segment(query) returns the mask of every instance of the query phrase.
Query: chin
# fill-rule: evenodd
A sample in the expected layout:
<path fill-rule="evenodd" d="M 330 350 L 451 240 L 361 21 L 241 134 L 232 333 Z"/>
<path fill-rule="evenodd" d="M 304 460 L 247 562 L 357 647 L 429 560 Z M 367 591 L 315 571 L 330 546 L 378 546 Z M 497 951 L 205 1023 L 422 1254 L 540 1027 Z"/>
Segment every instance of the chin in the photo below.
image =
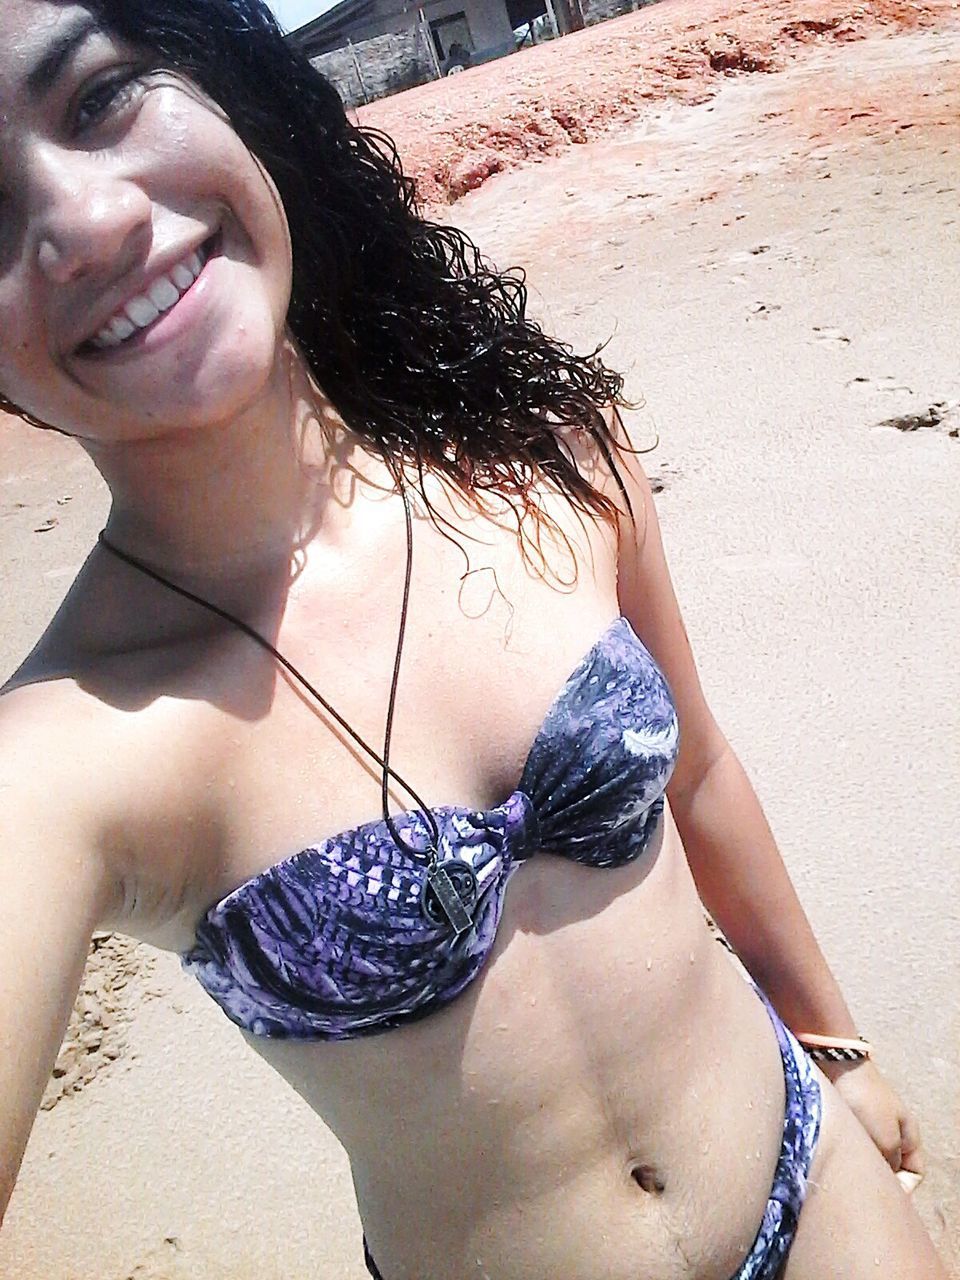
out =
<path fill-rule="evenodd" d="M 170 376 L 154 386 L 144 387 L 138 402 L 136 418 L 122 434 L 142 437 L 145 429 L 151 435 L 225 427 L 261 407 L 265 418 L 282 410 L 286 386 L 282 371 L 283 335 L 279 336 L 270 316 L 252 320 L 239 320 L 231 333 L 220 336 L 213 346 L 199 350 L 180 360 Z"/>
<path fill-rule="evenodd" d="M 266 414 L 271 411 L 269 402 L 283 392 L 280 376 L 280 344 L 263 344 L 252 350 L 249 341 L 232 345 L 228 350 L 211 353 L 174 388 L 167 388 L 162 401 L 151 416 L 154 421 L 160 416 L 181 427 L 227 424 L 262 404 Z"/>

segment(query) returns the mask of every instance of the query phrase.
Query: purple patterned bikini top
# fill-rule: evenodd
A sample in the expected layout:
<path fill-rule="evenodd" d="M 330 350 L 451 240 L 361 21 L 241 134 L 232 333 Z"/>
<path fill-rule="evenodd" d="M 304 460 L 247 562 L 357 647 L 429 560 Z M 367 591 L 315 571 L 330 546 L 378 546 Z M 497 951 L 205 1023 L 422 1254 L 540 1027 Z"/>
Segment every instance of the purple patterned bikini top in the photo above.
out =
<path fill-rule="evenodd" d="M 340 1040 L 386 1031 L 434 1012 L 454 999 L 475 978 L 492 950 L 509 878 L 523 860 L 542 851 L 595 867 L 619 867 L 643 855 L 662 814 L 665 790 L 678 754 L 678 720 L 665 677 L 623 617 L 609 625 L 561 688 L 536 735 L 516 790 L 500 805 L 485 812 L 458 806 L 433 807 L 436 832 L 430 833 L 421 813 L 411 812 L 392 818 L 410 852 L 395 841 L 383 818 L 330 837 L 275 864 L 238 887 L 206 912 L 183 962 L 234 1023 L 255 1035 Z M 447 884 L 464 891 L 451 918 L 442 910 L 427 910 L 427 853 L 434 839 Z"/>

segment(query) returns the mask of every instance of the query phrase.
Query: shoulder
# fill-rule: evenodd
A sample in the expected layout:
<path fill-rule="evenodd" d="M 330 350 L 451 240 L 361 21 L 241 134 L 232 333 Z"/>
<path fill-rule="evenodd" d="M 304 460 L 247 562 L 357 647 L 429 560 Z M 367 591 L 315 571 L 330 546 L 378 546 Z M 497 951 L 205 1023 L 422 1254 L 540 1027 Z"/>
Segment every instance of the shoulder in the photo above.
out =
<path fill-rule="evenodd" d="M 41 652 L 28 660 L 0 695 L 0 840 L 19 857 L 35 860 L 35 873 L 54 883 L 78 870 L 97 903 L 95 926 L 144 937 L 163 915 L 179 890 L 164 851 L 165 832 L 173 841 L 184 817 L 193 811 L 193 774 L 187 764 L 195 735 L 193 718 L 170 700 L 144 700 L 132 687 L 125 698 L 117 695 L 122 686 L 116 678 L 98 683 L 91 674 L 59 670 L 64 664 Z M 2 859 L 3 874 L 14 877 L 23 869 Z"/>
<path fill-rule="evenodd" d="M 620 608 L 663 672 L 675 702 L 681 728 L 680 754 L 669 789 L 673 805 L 704 776 L 727 745 L 705 697 L 689 637 L 668 566 L 653 491 L 642 464 L 643 452 L 635 446 L 619 414 L 612 407 L 608 412 L 622 503 L 629 503 L 629 513 L 620 519 L 617 574 Z"/>
<path fill-rule="evenodd" d="M 657 524 L 652 492 L 642 462 L 644 450 L 638 447 L 631 435 L 617 405 L 608 402 L 600 408 L 607 434 L 605 441 L 583 427 L 563 427 L 559 433 L 564 446 L 581 475 L 612 504 L 617 516 L 620 552 L 628 557 L 637 553 L 642 546 L 651 523 Z"/>
<path fill-rule="evenodd" d="M 122 899 L 121 879 L 112 872 L 99 840 L 95 816 L 103 781 L 92 760 L 92 745 L 97 739 L 96 719 L 81 696 L 68 692 L 66 681 L 31 681 L 23 669 L 0 696 L 0 845 L 0 864 L 5 878 L 29 876 L 55 881 L 74 873 L 96 899 L 98 914 L 110 919 L 120 908 Z"/>

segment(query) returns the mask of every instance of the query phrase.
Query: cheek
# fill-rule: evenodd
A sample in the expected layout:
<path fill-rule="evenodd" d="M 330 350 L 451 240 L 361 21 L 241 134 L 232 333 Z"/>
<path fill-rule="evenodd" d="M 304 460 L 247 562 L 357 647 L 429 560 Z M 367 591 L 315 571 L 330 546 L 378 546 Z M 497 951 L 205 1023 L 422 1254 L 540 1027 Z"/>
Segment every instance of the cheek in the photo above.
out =
<path fill-rule="evenodd" d="M 292 283 L 292 246 L 289 225 L 280 195 L 269 174 L 259 161 L 244 149 L 243 153 L 248 167 L 245 189 L 245 206 L 248 212 L 248 224 L 259 265 L 266 270 L 274 289 L 280 291 L 285 299 L 284 312 L 288 304 Z"/>
<path fill-rule="evenodd" d="M 249 241 L 251 260 L 271 277 L 271 298 L 285 294 L 288 305 L 291 285 L 292 251 L 288 224 L 280 196 L 264 165 L 251 153 L 217 105 L 207 100 L 194 85 L 170 83 L 159 89 L 141 123 L 152 155 L 143 159 L 157 174 L 168 198 L 175 191 L 174 203 L 183 203 L 185 213 L 191 204 L 225 206 Z"/>
<path fill-rule="evenodd" d="M 24 409 L 33 410 L 38 407 L 51 380 L 49 368 L 40 367 L 45 353 L 41 343 L 25 333 L 20 325 L 8 321 L 9 312 L 0 312 L 2 335 L 0 350 L 0 394 Z"/>

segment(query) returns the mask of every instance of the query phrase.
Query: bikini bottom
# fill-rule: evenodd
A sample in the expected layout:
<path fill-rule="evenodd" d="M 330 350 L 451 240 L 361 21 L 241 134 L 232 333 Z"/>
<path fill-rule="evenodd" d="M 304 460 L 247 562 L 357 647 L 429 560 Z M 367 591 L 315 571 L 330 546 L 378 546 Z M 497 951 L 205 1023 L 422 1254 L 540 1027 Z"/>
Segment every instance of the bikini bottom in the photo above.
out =
<path fill-rule="evenodd" d="M 767 1009 L 777 1035 L 784 1070 L 785 1100 L 783 1139 L 770 1193 L 756 1237 L 746 1258 L 731 1280 L 775 1280 L 785 1261 L 793 1240 L 806 1191 L 807 1179 L 819 1133 L 822 1103 L 820 1087 L 810 1060 L 799 1043 L 780 1019 L 764 994 L 757 988 L 757 993 Z M 374 1280 L 385 1280 L 373 1259 L 364 1240 L 364 1256 L 367 1269 Z"/>

